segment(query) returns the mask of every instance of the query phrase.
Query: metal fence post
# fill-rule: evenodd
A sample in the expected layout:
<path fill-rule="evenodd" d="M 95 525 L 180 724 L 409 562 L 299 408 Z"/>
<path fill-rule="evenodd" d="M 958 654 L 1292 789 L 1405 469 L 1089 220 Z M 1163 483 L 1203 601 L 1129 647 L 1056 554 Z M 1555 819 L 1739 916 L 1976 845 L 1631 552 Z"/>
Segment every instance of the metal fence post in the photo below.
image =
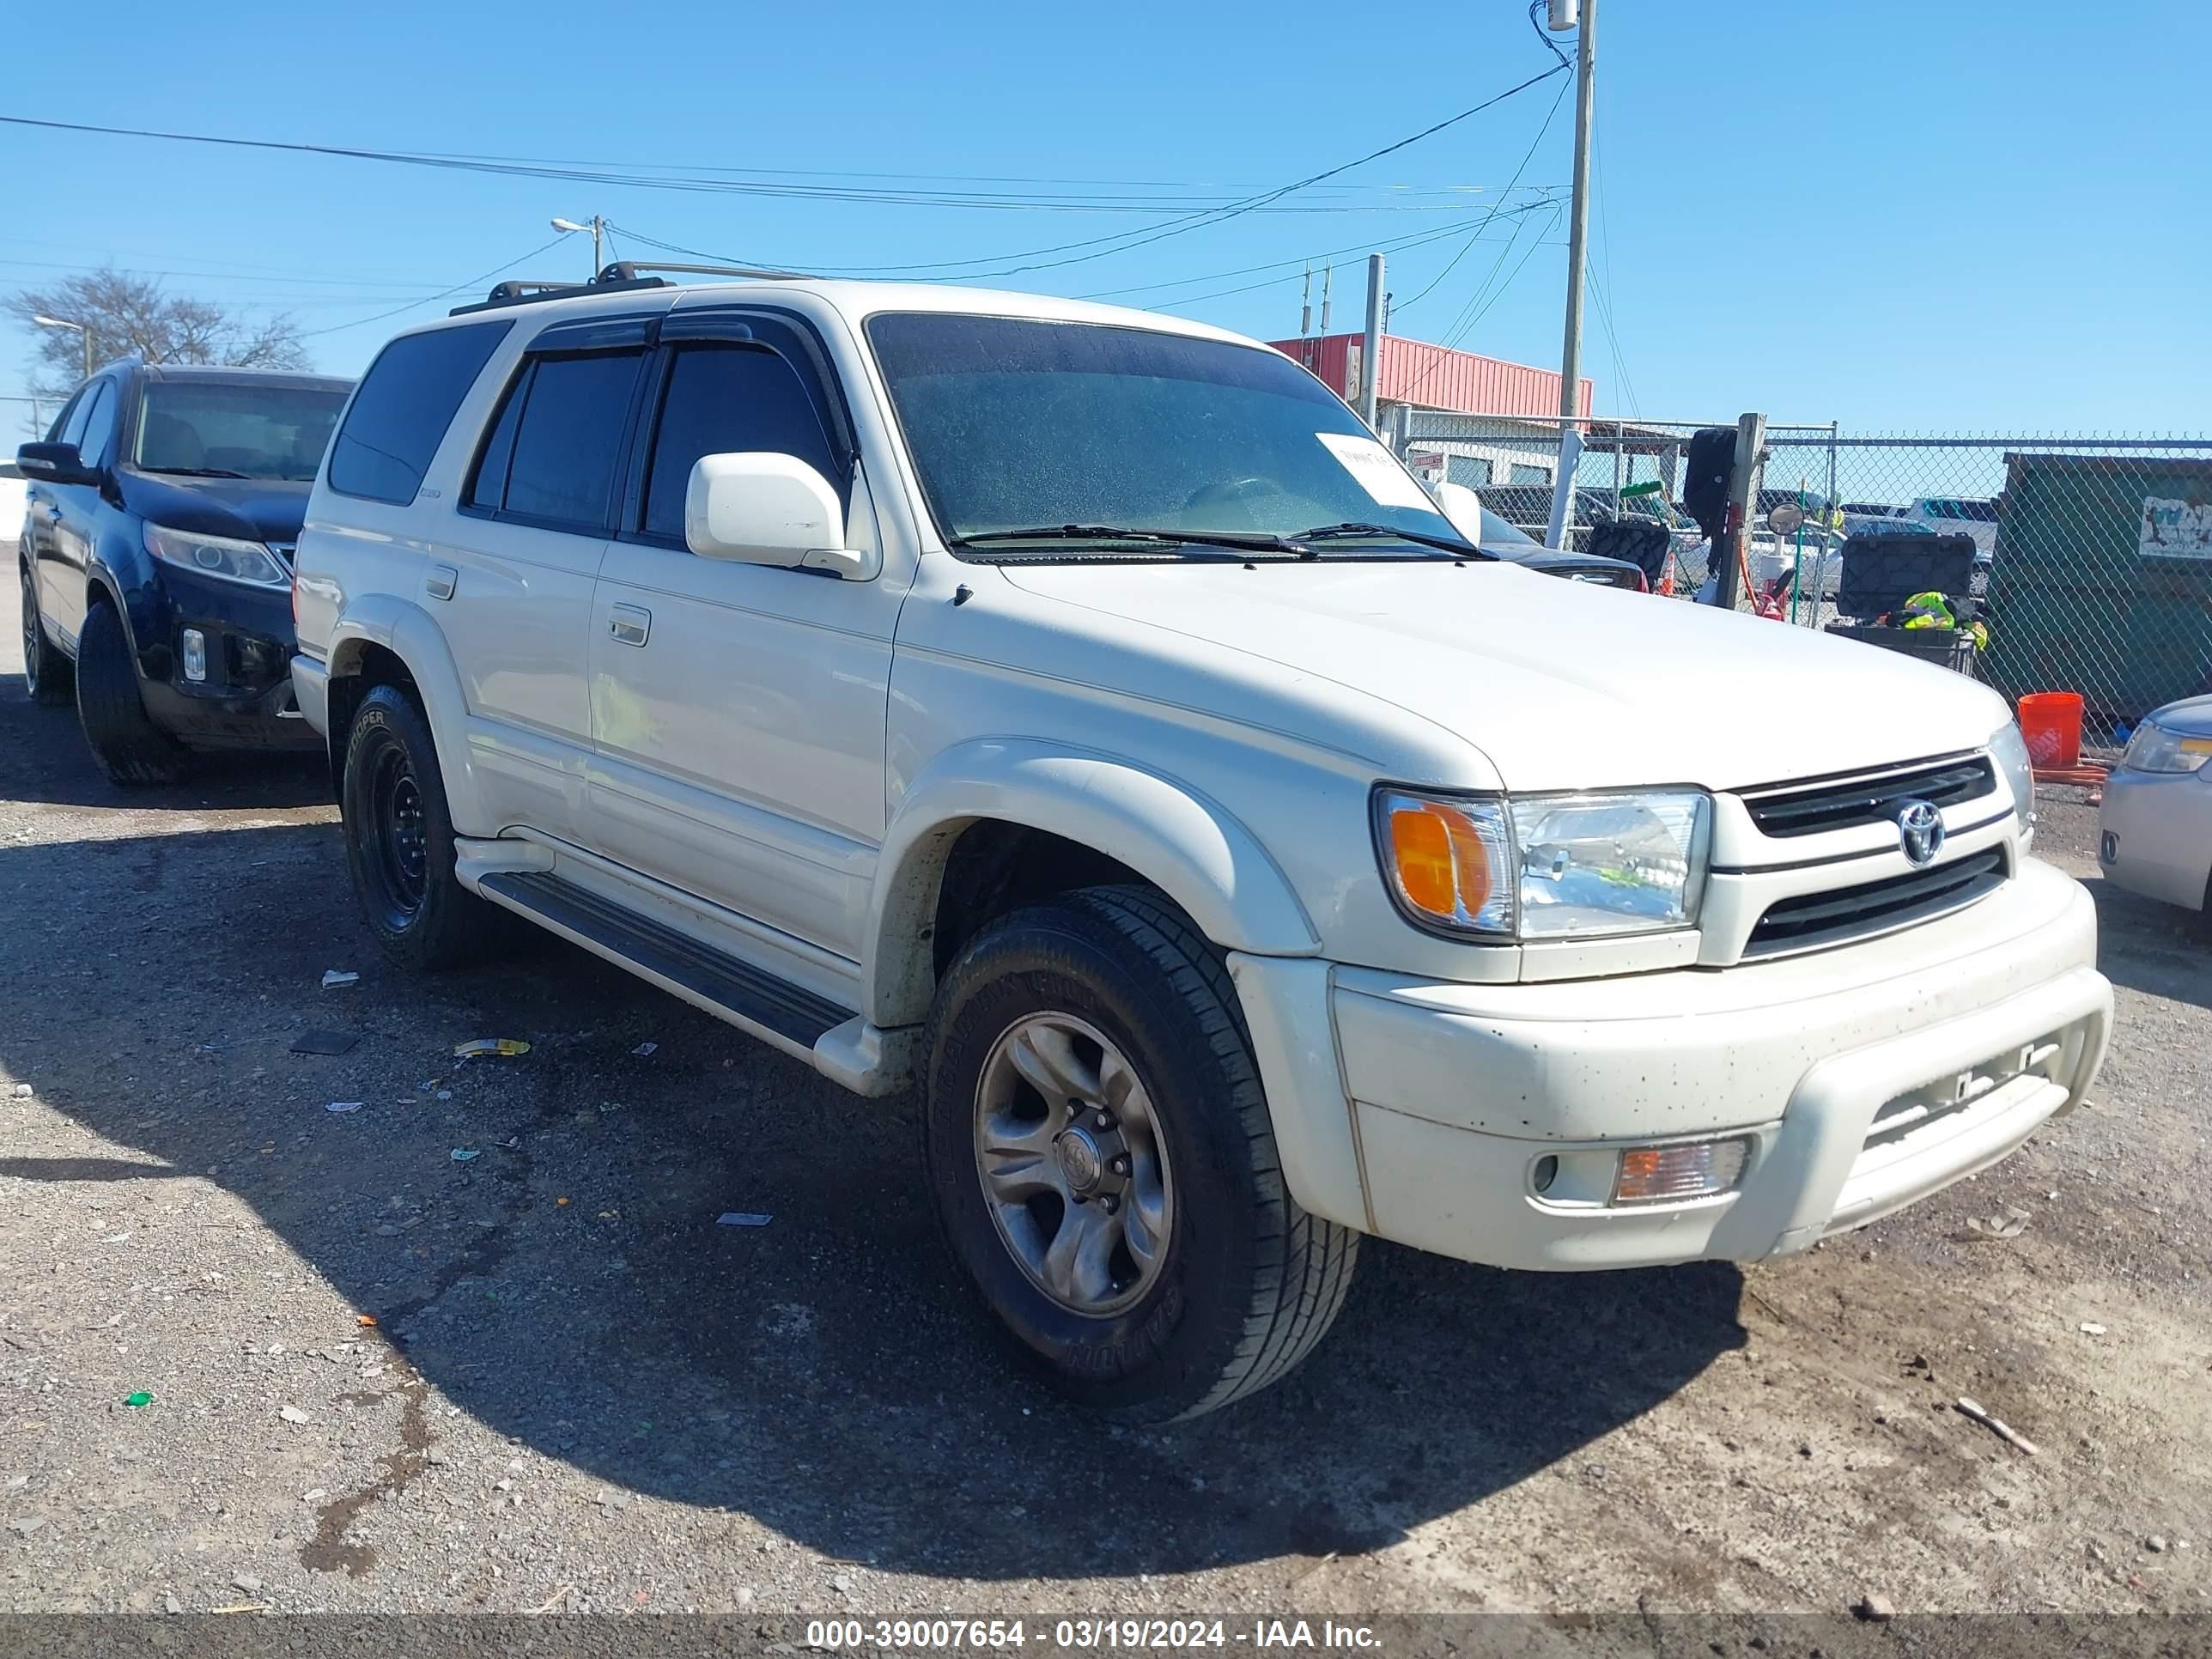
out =
<path fill-rule="evenodd" d="M 1762 414 L 1747 412 L 1739 417 L 1727 517 L 1720 544 L 1713 551 L 1720 564 L 1716 574 L 1714 603 L 1722 609 L 1735 608 L 1738 571 L 1743 563 L 1748 523 L 1765 434 L 1765 419 Z"/>
<path fill-rule="evenodd" d="M 1547 545 L 1559 549 L 1567 548 L 1565 526 L 1571 521 L 1569 509 L 1573 497 L 1583 442 L 1577 425 L 1563 422 L 1559 442 L 1558 465 L 1546 539 Z"/>

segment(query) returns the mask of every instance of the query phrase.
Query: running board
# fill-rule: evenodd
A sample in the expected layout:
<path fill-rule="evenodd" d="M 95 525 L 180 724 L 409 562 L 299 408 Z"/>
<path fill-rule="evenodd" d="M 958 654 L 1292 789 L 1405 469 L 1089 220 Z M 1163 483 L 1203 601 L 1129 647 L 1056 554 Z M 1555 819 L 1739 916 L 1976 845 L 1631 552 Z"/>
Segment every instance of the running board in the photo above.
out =
<path fill-rule="evenodd" d="M 816 1044 L 831 1030 L 855 1019 L 854 1012 L 761 968 L 720 951 L 553 874 L 507 871 L 486 873 L 477 879 L 482 891 L 599 954 L 681 995 L 705 1011 L 780 1042 L 779 1045 L 812 1060 Z"/>

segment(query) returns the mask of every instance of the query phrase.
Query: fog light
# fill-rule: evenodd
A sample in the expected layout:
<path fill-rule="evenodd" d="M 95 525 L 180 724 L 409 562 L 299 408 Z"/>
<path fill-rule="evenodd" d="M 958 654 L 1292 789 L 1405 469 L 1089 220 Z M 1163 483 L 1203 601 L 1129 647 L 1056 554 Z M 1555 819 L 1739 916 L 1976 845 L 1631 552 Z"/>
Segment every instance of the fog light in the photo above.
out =
<path fill-rule="evenodd" d="M 1631 1151 L 1622 1153 L 1612 1200 L 1618 1205 L 1680 1200 L 1713 1195 L 1731 1190 L 1742 1175 L 1750 1146 L 1748 1138 L 1736 1138 Z"/>
<path fill-rule="evenodd" d="M 197 683 L 205 682 L 206 677 L 206 661 L 205 641 L 203 633 L 198 629 L 188 628 L 181 631 L 181 655 L 185 679 Z"/>
<path fill-rule="evenodd" d="M 1534 1190 L 1540 1194 L 1547 1192 L 1557 1180 L 1560 1160 L 1554 1155 L 1547 1155 L 1537 1159 L 1532 1167 L 1531 1183 Z"/>

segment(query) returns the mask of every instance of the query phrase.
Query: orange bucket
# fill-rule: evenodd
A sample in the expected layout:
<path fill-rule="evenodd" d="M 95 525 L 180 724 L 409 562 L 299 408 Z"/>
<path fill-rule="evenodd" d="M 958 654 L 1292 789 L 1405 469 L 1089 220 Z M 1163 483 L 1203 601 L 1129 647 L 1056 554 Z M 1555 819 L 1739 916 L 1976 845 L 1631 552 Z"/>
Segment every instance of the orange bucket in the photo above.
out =
<path fill-rule="evenodd" d="M 2018 701 L 2019 719 L 2033 766 L 2038 769 L 2073 769 L 2079 765 L 2084 704 L 2081 695 L 2065 691 L 2023 695 Z"/>

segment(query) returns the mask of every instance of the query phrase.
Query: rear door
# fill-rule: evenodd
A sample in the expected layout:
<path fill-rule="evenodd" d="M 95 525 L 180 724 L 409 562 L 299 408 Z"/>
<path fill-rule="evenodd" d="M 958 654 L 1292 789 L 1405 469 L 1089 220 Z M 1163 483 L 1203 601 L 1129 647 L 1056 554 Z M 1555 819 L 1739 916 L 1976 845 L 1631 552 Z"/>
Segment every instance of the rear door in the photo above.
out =
<path fill-rule="evenodd" d="M 647 356 L 651 317 L 630 316 L 553 325 L 531 341 L 514 370 L 463 485 L 463 496 L 431 580 L 452 589 L 437 611 L 453 651 L 474 720 L 471 755 L 501 830 L 523 825 L 569 840 L 579 836 L 592 725 L 586 678 L 593 586 L 612 529 L 636 391 Z"/>
<path fill-rule="evenodd" d="M 692 465 L 702 454 L 777 452 L 808 461 L 837 489 L 847 509 L 848 546 L 873 549 L 878 534 L 833 370 L 803 324 L 772 313 L 736 309 L 672 313 L 649 380 L 623 526 L 601 568 L 592 629 L 592 825 L 599 849 L 627 865 L 849 959 L 856 959 L 884 819 L 884 729 L 893 634 L 907 580 L 885 574 L 865 580 L 698 557 L 684 543 L 684 500 Z"/>

